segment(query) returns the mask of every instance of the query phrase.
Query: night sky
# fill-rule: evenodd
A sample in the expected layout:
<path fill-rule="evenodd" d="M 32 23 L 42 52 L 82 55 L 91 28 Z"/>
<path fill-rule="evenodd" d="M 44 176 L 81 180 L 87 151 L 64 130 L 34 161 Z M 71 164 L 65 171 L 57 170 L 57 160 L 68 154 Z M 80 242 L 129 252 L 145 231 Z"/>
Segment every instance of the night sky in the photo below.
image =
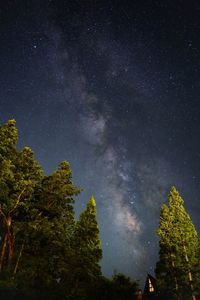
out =
<path fill-rule="evenodd" d="M 155 232 L 158 225 L 161 205 L 166 201 L 171 186 L 175 185 L 185 200 L 185 205 L 198 231 L 199 227 L 198 219 L 200 211 L 200 43 L 200 1 L 152 1 L 110 1 L 87 1 L 7 0 L 0 3 L 0 124 L 12 118 L 16 119 L 19 132 L 19 148 L 29 144 L 47 175 L 56 169 L 59 162 L 65 160 L 70 162 L 73 172 L 73 182 L 84 190 L 76 200 L 76 217 L 83 210 L 91 193 L 96 198 L 98 218 L 101 235 L 103 251 L 102 271 L 104 275 L 111 276 L 114 270 L 144 281 L 147 272 L 153 273 L 158 254 L 158 240 Z"/>

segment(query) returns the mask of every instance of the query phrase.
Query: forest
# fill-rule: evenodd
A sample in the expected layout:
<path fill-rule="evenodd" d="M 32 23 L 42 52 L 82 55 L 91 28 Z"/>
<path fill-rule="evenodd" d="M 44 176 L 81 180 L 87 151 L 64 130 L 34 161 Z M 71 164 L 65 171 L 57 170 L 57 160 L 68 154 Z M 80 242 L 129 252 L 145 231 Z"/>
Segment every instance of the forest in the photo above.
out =
<path fill-rule="evenodd" d="M 74 208 L 75 196 L 81 193 L 81 189 L 73 184 L 72 177 L 72 171 L 68 162 L 64 161 L 59 164 L 58 169 L 48 176 L 44 175 L 44 171 L 34 156 L 33 152 L 29 147 L 25 147 L 21 150 L 17 150 L 18 132 L 15 120 L 9 120 L 8 122 L 0 126 L 0 299 L 46 299 L 53 300 L 59 299 L 68 300 L 121 299 L 127 300 L 141 299 L 138 295 L 139 284 L 136 279 L 132 279 L 120 273 L 113 274 L 112 278 L 106 278 L 101 271 L 102 250 L 99 229 L 97 221 L 95 197 L 91 196 L 85 208 L 76 222 Z M 168 203 L 163 204 L 160 213 L 160 221 L 157 233 L 159 237 L 159 259 L 155 267 L 156 288 L 147 299 L 177 299 L 182 300 L 199 299 L 200 291 L 200 239 L 189 215 L 184 208 L 184 202 L 176 188 L 172 187 L 169 194 Z"/>

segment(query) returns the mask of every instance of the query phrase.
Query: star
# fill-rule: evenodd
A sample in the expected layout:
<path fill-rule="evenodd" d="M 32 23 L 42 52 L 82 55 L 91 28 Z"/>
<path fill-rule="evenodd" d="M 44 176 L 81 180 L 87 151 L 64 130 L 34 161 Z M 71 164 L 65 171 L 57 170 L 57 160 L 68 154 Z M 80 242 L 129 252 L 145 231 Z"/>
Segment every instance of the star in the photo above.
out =
<path fill-rule="evenodd" d="M 200 70 L 199 66 L 200 58 L 200 19 L 195 5 L 190 7 L 190 11 L 172 9 L 166 3 L 164 10 L 161 1 L 156 1 L 152 9 L 152 0 L 145 4 L 140 1 L 127 1 L 123 9 L 119 1 L 112 1 L 109 7 L 102 1 L 88 1 L 87 5 L 82 1 L 74 1 L 74 5 L 66 5 L 65 1 L 43 1 L 38 11 L 32 2 L 27 6 L 17 5 L 16 1 L 4 1 L 12 3 L 12 10 L 7 12 L 2 18 L 4 33 L 0 38 L 1 46 L 0 65 L 1 73 L 0 122 L 15 118 L 19 129 L 19 147 L 29 144 L 47 176 L 56 170 L 58 163 L 63 160 L 69 161 L 72 169 L 72 180 L 84 190 L 75 199 L 76 220 L 83 210 L 90 195 L 94 194 L 97 204 L 97 214 L 100 233 L 104 250 L 102 264 L 102 274 L 111 275 L 114 268 L 136 279 L 139 274 L 145 274 L 149 267 L 155 265 L 160 250 L 155 231 L 158 225 L 161 205 L 167 200 L 168 192 L 171 185 L 175 185 L 185 197 L 185 202 L 191 201 L 191 217 L 198 225 L 200 185 L 196 184 L 199 179 L 200 151 L 199 129 L 200 93 Z M 175 30 L 169 30 L 172 18 Z M 180 10 L 183 14 L 180 27 Z M 17 26 L 13 26 L 13 19 L 17 22 Z M 137 232 L 132 229 L 140 227 Z"/>

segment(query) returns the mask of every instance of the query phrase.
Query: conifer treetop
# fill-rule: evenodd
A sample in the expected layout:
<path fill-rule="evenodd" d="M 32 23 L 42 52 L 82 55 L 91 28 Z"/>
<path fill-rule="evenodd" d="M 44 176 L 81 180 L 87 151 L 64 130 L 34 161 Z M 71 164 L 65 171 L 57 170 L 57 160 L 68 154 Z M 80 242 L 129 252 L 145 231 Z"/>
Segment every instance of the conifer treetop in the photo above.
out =
<path fill-rule="evenodd" d="M 89 200 L 88 204 L 93 206 L 96 207 L 96 203 L 95 199 L 93 195 L 92 194 Z"/>

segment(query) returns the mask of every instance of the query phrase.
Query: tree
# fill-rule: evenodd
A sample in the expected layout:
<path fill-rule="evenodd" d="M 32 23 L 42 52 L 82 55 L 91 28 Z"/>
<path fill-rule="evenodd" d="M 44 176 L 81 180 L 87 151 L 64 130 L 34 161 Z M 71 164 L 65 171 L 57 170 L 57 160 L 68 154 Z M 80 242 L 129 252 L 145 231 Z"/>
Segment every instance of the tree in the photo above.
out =
<path fill-rule="evenodd" d="M 96 282 L 90 297 L 86 299 L 91 300 L 132 300 L 137 299 L 136 292 L 137 294 L 138 288 L 138 282 L 132 280 L 128 277 L 121 273 L 117 273 L 113 275 L 111 279 L 101 276 Z"/>
<path fill-rule="evenodd" d="M 41 182 L 35 189 L 31 206 L 29 222 L 24 224 L 21 230 L 21 236 L 23 236 L 24 244 L 23 257 L 21 261 L 21 265 L 18 276 L 18 282 L 19 288 L 24 289 L 26 293 L 35 294 L 35 298 L 41 297 L 42 293 L 47 297 L 47 292 L 53 296 L 53 292 L 57 291 L 57 297 L 63 283 L 63 274 L 72 272 L 71 260 L 73 256 L 71 243 L 75 225 L 73 204 L 74 202 L 73 196 L 78 194 L 81 190 L 72 183 L 72 174 L 69 163 L 65 161 L 59 165 L 59 169 L 49 176 L 45 176 Z M 28 227 L 24 236 L 23 234 L 24 226 Z"/>
<path fill-rule="evenodd" d="M 85 293 L 87 293 L 87 289 L 92 287 L 95 282 L 101 275 L 101 268 L 99 264 L 102 257 L 101 240 L 100 242 L 99 231 L 96 215 L 96 203 L 93 195 L 88 201 L 86 209 L 82 212 L 78 221 L 75 228 L 74 239 L 74 253 L 75 253 L 73 278 L 74 286 L 74 291 L 71 293 L 80 293 L 79 298 Z"/>
<path fill-rule="evenodd" d="M 137 297 L 135 296 L 138 289 L 138 283 L 134 281 L 132 281 L 128 276 L 127 278 L 124 274 L 118 273 L 119 274 L 115 274 L 112 278 L 113 290 L 113 299 L 125 300 L 129 300 L 134 299 Z"/>
<path fill-rule="evenodd" d="M 169 196 L 169 201 L 168 205 L 164 204 L 161 209 L 159 227 L 157 233 L 160 238 L 160 245 L 159 260 L 156 266 L 156 274 L 158 289 L 160 294 L 160 298 L 165 299 L 195 299 L 195 291 L 198 286 L 197 282 L 199 275 L 198 265 L 199 263 L 198 257 L 199 245 L 199 238 L 194 226 L 189 216 L 184 207 L 184 202 L 175 187 L 172 187 Z"/>
<path fill-rule="evenodd" d="M 0 127 L 0 223 L 1 227 L 0 256 L 0 273 L 4 272 L 13 273 L 15 269 L 15 262 L 13 262 L 15 241 L 16 239 L 17 224 L 22 221 L 29 208 L 34 188 L 38 181 L 40 181 L 42 177 L 42 170 L 38 163 L 34 158 L 34 154 L 30 148 L 26 147 L 20 151 L 17 151 L 16 144 L 17 144 L 18 134 L 15 120 L 9 120 L 7 123 Z M 16 257 L 16 262 L 18 262 L 19 253 Z"/>
<path fill-rule="evenodd" d="M 101 270 L 99 263 L 102 257 L 101 245 L 96 217 L 96 201 L 91 197 L 84 212 L 80 216 L 79 222 L 75 223 L 74 212 L 74 196 L 80 193 L 80 189 L 73 184 L 71 169 L 69 163 L 65 161 L 60 164 L 57 170 L 48 176 L 44 176 L 41 167 L 35 159 L 33 152 L 29 147 L 25 147 L 19 152 L 16 146 L 18 137 L 15 120 L 10 120 L 0 128 L 0 293 L 4 298 L 18 295 L 20 299 L 45 299 L 88 299 L 93 296 L 94 287 L 102 281 Z"/>

